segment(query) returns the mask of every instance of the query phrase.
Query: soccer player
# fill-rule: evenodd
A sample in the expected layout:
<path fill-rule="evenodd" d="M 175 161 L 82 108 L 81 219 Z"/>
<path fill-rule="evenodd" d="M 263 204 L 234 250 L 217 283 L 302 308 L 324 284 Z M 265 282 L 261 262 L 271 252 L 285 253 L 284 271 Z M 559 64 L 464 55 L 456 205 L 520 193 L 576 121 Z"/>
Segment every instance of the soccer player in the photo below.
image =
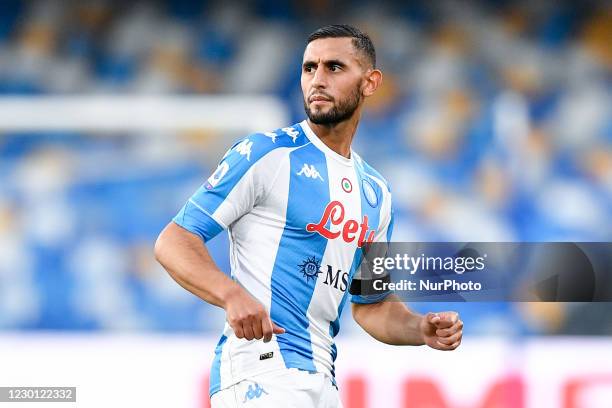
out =
<path fill-rule="evenodd" d="M 341 403 L 334 377 L 335 337 L 339 330 L 340 314 L 349 296 L 355 321 L 376 340 L 393 345 L 425 345 L 440 350 L 453 350 L 460 344 L 463 324 L 455 312 L 428 313 L 424 316 L 414 313 L 390 293 L 349 295 L 349 285 L 358 279 L 363 250 L 369 242 L 389 242 L 393 224 L 390 189 L 385 179 L 350 148 L 359 122 L 364 100 L 375 92 L 382 80 L 382 72 L 376 68 L 374 47 L 369 37 L 350 25 L 333 25 L 318 29 L 309 36 L 303 58 L 301 83 L 307 120 L 269 132 L 248 135 L 229 149 L 214 172 L 161 233 L 155 245 L 156 258 L 180 285 L 204 300 L 226 310 L 225 329 L 216 348 L 210 383 L 212 407 L 237 407 L 246 404 L 252 407 L 340 407 Z M 205 243 L 226 228 L 230 233 L 231 279 L 212 262 Z"/>

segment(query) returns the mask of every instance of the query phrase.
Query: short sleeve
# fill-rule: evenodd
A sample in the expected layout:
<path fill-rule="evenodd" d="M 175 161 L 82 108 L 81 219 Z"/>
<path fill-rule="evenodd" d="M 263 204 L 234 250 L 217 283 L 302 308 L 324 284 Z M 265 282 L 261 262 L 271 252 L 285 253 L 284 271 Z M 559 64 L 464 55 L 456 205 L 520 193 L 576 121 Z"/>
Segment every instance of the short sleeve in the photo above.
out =
<path fill-rule="evenodd" d="M 192 195 L 174 218 L 173 222 L 202 238 L 206 242 L 228 227 L 234 222 L 252 209 L 263 192 L 263 188 L 256 175 L 263 163 L 262 159 L 269 151 L 269 138 L 263 138 L 252 135 L 241 140 L 232 146 L 224 156 L 213 173 L 199 189 Z"/>

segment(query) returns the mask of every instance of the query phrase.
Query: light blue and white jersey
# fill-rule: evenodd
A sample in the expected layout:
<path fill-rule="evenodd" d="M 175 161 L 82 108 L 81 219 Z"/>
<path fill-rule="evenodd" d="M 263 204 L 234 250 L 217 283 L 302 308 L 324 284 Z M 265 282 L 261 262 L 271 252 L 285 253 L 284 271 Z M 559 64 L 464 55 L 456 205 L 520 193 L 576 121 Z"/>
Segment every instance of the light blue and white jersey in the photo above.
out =
<path fill-rule="evenodd" d="M 369 296 L 349 295 L 348 290 L 361 262 L 364 244 L 370 242 L 388 242 L 392 231 L 391 193 L 385 180 L 353 151 L 350 158 L 343 157 L 326 146 L 304 122 L 272 132 L 252 134 L 239 141 L 226 153 L 216 170 L 204 184 L 189 200 L 172 221 L 207 241 L 224 229 L 228 229 L 230 240 L 231 276 L 266 307 L 273 322 L 287 331 L 282 335 L 274 335 L 272 341 L 238 339 L 227 322 L 217 348 L 210 381 L 210 394 L 251 376 L 281 368 L 294 368 L 325 373 L 333 379 L 336 354 L 334 339 L 339 330 L 339 317 L 347 298 L 356 303 L 379 302 L 386 294 Z"/>

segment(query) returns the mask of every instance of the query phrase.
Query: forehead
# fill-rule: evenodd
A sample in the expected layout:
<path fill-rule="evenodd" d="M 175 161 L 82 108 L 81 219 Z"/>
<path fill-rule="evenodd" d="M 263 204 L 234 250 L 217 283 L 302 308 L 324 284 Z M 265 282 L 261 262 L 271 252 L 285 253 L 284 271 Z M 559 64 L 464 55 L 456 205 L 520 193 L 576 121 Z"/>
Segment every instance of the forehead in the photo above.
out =
<path fill-rule="evenodd" d="M 304 61 L 312 61 L 341 60 L 346 61 L 353 60 L 358 63 L 360 62 L 357 51 L 353 45 L 352 37 L 343 37 L 341 38 L 324 38 L 315 40 L 309 43 L 306 48 L 303 56 Z"/>

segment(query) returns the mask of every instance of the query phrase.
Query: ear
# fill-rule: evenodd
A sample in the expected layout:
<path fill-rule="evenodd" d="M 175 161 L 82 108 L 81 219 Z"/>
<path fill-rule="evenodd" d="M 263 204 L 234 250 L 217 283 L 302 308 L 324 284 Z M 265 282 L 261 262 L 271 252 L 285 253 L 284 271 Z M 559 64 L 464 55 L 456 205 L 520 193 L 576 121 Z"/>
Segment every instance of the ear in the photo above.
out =
<path fill-rule="evenodd" d="M 371 96 L 382 83 L 382 72 L 377 69 L 369 69 L 365 75 L 364 81 L 364 85 L 362 89 L 362 92 L 365 97 Z"/>

